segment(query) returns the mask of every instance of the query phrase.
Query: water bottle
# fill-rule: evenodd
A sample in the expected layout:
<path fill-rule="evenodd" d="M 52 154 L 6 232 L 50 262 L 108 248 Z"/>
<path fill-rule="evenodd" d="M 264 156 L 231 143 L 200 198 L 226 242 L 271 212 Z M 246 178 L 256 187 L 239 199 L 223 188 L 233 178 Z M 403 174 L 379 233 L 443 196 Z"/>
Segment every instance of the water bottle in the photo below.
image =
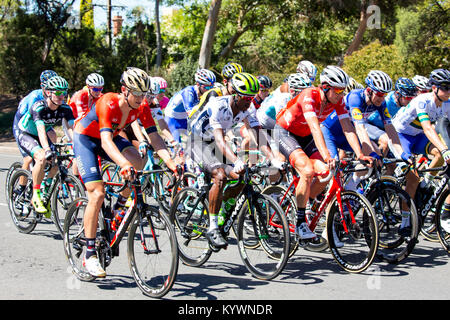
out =
<path fill-rule="evenodd" d="M 229 212 L 230 212 L 236 203 L 236 202 L 235 198 L 230 198 L 225 202 L 219 212 L 218 219 L 218 224 L 219 226 L 223 225 Z"/>
<path fill-rule="evenodd" d="M 115 216 L 111 224 L 111 228 L 113 231 L 117 231 L 117 230 L 125 215 L 125 211 L 123 210 L 119 210 Z"/>
<path fill-rule="evenodd" d="M 404 173 L 405 171 L 406 173 L 407 167 L 408 167 L 406 163 L 399 163 L 396 167 L 394 171 L 396 177 L 402 176 Z"/>

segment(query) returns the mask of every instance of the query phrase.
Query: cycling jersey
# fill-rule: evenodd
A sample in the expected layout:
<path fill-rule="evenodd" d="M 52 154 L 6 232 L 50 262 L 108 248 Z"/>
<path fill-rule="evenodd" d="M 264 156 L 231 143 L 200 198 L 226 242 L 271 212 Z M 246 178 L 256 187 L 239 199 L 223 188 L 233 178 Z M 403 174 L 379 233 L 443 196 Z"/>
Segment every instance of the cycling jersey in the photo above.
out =
<path fill-rule="evenodd" d="M 18 124 L 19 130 L 38 137 L 37 125 L 44 125 L 47 132 L 56 125 L 61 124 L 63 119 L 66 119 L 69 125 L 72 126 L 74 122 L 73 114 L 71 108 L 67 104 L 63 104 L 59 106 L 56 110 L 51 110 L 44 99 L 33 104 L 27 112 L 21 119 Z"/>
<path fill-rule="evenodd" d="M 217 129 L 221 129 L 225 131 L 230 129 L 235 125 L 242 122 L 243 120 L 247 118 L 251 127 L 259 127 L 260 125 L 257 119 L 253 118 L 248 111 L 240 112 L 233 118 L 233 112 L 230 103 L 234 96 L 228 95 L 229 96 L 216 97 L 212 97 L 208 103 L 206 104 L 204 108 L 192 122 L 189 127 L 191 135 L 198 136 L 205 140 L 214 140 L 213 130 Z"/>
<path fill-rule="evenodd" d="M 151 114 L 154 120 L 160 120 L 164 119 L 163 113 L 161 109 L 160 104 L 158 105 L 154 104 L 153 101 L 149 104 L 147 97 L 146 99 L 145 97 L 142 103 L 141 102 L 141 107 L 144 108 L 149 108 L 151 112 Z"/>
<path fill-rule="evenodd" d="M 89 94 L 89 90 L 86 86 L 83 89 L 76 92 L 71 98 L 69 104 L 72 109 L 73 114 L 76 119 L 81 118 L 92 106 L 103 94 L 101 93 L 99 97 L 98 98 L 94 98 Z M 91 97 L 91 102 L 90 100 Z"/>
<path fill-rule="evenodd" d="M 161 105 L 161 110 L 165 109 L 170 99 L 166 96 L 165 96 L 159 101 L 160 107 Z"/>
<path fill-rule="evenodd" d="M 193 118 L 196 113 L 202 111 L 204 106 L 208 103 L 211 97 L 215 97 L 222 96 L 222 90 L 219 88 L 212 88 L 204 93 L 201 97 L 199 103 L 195 106 L 194 107 L 189 114 L 189 118 Z"/>
<path fill-rule="evenodd" d="M 271 94 L 262 102 L 261 107 L 256 110 L 256 116 L 263 129 L 273 129 L 275 125 L 276 121 L 276 116 L 279 111 L 286 106 L 289 101 L 291 97 L 289 93 L 283 93 L 278 90 Z"/>
<path fill-rule="evenodd" d="M 75 127 L 75 132 L 95 138 L 101 139 L 100 132 L 105 131 L 113 132 L 113 136 L 117 136 L 121 130 L 128 126 L 135 120 L 140 119 L 141 123 L 148 133 L 156 132 L 157 130 L 155 123 L 151 115 L 150 107 L 142 103 L 138 109 L 131 109 L 125 122 L 121 127 L 119 127 L 122 121 L 122 113 L 119 106 L 119 93 L 105 93 L 83 117 L 77 120 Z"/>
<path fill-rule="evenodd" d="M 32 105 L 36 102 L 44 99 L 43 90 L 41 89 L 36 89 L 31 92 L 20 101 L 19 104 L 18 109 L 15 116 L 20 118 L 27 113 L 27 112 Z"/>
<path fill-rule="evenodd" d="M 385 100 L 388 111 L 391 117 L 393 118 L 398 111 L 402 107 L 397 104 L 395 97 L 395 92 L 393 91 L 386 96 Z M 379 128 L 384 130 L 384 124 L 378 111 L 376 111 L 371 114 L 368 118 L 368 122 L 378 127 Z"/>
<path fill-rule="evenodd" d="M 413 99 L 407 106 L 400 109 L 393 120 L 393 124 L 398 133 L 414 136 L 423 133 L 423 129 L 421 125 L 421 122 L 428 120 L 433 123 L 437 121 L 439 118 L 446 117 L 450 119 L 450 100 L 443 102 L 442 107 L 437 107 L 434 101 L 434 92 L 422 94 Z"/>
<path fill-rule="evenodd" d="M 276 123 L 281 127 L 297 136 L 304 137 L 311 135 L 311 131 L 306 119 L 306 118 L 314 116 L 318 118 L 319 123 L 323 122 L 332 111 L 336 110 L 338 116 L 343 117 L 349 117 L 342 98 L 338 104 L 333 104 L 327 103 L 322 111 L 321 108 L 322 100 L 320 94 L 321 89 L 317 88 L 307 88 L 301 92 L 298 96 L 288 102 L 287 106 L 282 109 L 277 115 Z"/>
<path fill-rule="evenodd" d="M 366 124 L 369 116 L 376 111 L 378 111 L 382 118 L 382 121 L 386 124 L 391 124 L 391 117 L 385 101 L 379 106 L 372 104 L 367 104 L 366 102 L 365 89 L 357 89 L 352 91 L 344 97 L 344 101 L 346 106 L 350 112 L 351 118 L 354 123 L 361 123 Z"/>
<path fill-rule="evenodd" d="M 188 114 L 199 101 L 199 97 L 198 97 L 195 84 L 194 86 L 189 86 L 176 93 L 170 100 L 165 110 L 165 116 L 170 118 L 181 119 L 188 119 Z"/>

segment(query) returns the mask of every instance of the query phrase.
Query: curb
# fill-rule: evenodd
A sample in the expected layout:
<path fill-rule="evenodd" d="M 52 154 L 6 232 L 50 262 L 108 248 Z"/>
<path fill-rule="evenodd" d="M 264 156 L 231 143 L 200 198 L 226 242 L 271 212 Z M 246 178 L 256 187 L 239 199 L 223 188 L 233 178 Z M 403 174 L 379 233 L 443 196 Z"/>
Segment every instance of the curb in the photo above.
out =
<path fill-rule="evenodd" d="M 15 142 L 13 143 L 0 143 L 0 153 L 14 155 L 21 155 L 21 154 Z"/>

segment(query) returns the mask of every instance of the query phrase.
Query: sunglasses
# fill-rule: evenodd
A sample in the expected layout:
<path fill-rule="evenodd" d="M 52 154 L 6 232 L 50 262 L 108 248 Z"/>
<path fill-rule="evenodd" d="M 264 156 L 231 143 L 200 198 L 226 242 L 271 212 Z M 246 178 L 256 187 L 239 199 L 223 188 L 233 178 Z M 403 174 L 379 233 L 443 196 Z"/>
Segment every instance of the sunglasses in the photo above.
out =
<path fill-rule="evenodd" d="M 388 94 L 386 93 L 378 92 L 376 91 L 372 91 L 375 95 L 375 96 L 380 97 L 384 97 Z"/>
<path fill-rule="evenodd" d="M 414 96 L 402 96 L 403 99 L 409 101 L 413 99 L 414 98 L 416 97 Z"/>
<path fill-rule="evenodd" d="M 239 96 L 240 99 L 247 101 L 252 101 L 254 97 L 252 96 Z"/>
<path fill-rule="evenodd" d="M 160 88 L 159 93 L 165 93 L 166 90 L 165 89 L 161 89 Z"/>
<path fill-rule="evenodd" d="M 333 87 L 333 89 L 336 94 L 340 94 L 344 93 L 345 89 L 346 88 L 337 88 Z"/>
<path fill-rule="evenodd" d="M 57 91 L 52 91 L 52 93 L 56 96 L 63 96 L 67 95 L 67 90 L 55 90 Z"/>
<path fill-rule="evenodd" d="M 134 91 L 130 91 L 132 95 L 136 97 L 140 97 L 145 95 L 147 94 L 146 92 Z"/>
<path fill-rule="evenodd" d="M 95 92 L 101 92 L 103 89 L 103 87 L 92 87 L 91 89 Z"/>
<path fill-rule="evenodd" d="M 204 85 L 204 88 L 207 90 L 209 90 L 213 88 L 215 86 L 212 85 L 208 86 Z"/>

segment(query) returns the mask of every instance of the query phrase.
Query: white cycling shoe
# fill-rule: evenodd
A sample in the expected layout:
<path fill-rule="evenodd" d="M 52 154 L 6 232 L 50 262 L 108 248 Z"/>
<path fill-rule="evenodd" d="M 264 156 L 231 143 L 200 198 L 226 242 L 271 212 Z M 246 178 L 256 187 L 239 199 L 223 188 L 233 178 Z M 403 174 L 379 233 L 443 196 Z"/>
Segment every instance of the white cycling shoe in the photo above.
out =
<path fill-rule="evenodd" d="M 302 225 L 296 227 L 295 231 L 299 238 L 303 240 L 313 239 L 317 237 L 317 235 L 313 232 L 310 229 L 307 223 L 305 222 L 304 222 L 300 224 Z"/>
<path fill-rule="evenodd" d="M 344 246 L 344 243 L 340 241 L 338 237 L 337 236 L 336 231 L 335 233 L 333 229 L 333 237 L 335 245 L 336 248 L 340 248 Z M 327 234 L 327 229 L 325 228 L 322 233 L 321 235 L 328 243 Z"/>
<path fill-rule="evenodd" d="M 95 277 L 102 278 L 106 277 L 106 273 L 105 271 L 100 264 L 99 260 L 95 254 L 87 259 L 84 255 L 83 260 L 83 266 L 87 269 L 88 273 Z"/>

